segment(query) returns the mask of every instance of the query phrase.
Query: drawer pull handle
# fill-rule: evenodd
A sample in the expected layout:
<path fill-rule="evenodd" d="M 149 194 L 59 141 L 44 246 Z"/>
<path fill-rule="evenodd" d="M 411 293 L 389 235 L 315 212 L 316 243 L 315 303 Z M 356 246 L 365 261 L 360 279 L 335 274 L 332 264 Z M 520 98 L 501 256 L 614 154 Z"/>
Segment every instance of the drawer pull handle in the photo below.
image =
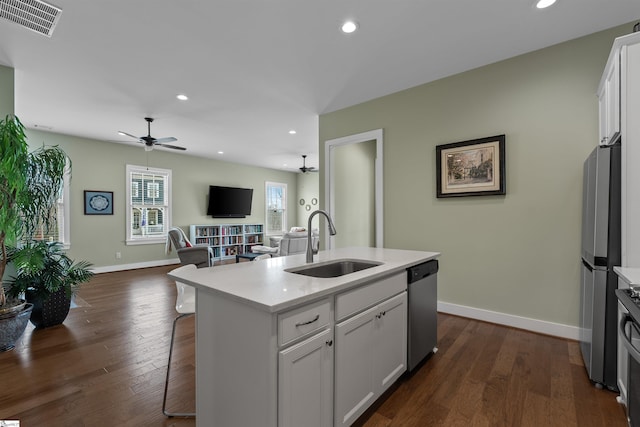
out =
<path fill-rule="evenodd" d="M 312 319 L 312 320 L 305 322 L 296 323 L 295 326 L 298 327 L 308 325 L 313 323 L 319 320 L 319 314 Z"/>

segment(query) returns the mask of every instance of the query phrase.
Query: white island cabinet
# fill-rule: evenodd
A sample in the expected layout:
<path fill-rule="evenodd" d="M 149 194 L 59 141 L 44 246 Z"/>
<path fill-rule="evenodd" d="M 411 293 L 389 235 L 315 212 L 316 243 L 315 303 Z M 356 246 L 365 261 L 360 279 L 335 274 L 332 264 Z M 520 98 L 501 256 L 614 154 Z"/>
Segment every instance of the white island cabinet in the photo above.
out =
<path fill-rule="evenodd" d="M 406 370 L 407 331 L 406 268 L 437 258 L 440 253 L 371 248 L 345 248 L 319 252 L 315 265 L 342 259 L 369 260 L 381 264 L 371 268 L 333 278 L 316 278 L 284 271 L 305 265 L 305 254 L 194 270 L 168 273 L 173 279 L 196 287 L 196 426 L 216 427 L 253 426 L 320 426 L 349 425 Z"/>

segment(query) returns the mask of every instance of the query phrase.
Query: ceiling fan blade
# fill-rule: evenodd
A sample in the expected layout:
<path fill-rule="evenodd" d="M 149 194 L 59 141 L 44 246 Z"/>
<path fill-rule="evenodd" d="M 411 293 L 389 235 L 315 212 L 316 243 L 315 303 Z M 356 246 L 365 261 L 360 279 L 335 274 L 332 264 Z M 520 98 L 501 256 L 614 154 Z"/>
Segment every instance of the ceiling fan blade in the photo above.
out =
<path fill-rule="evenodd" d="M 118 131 L 119 134 L 124 136 L 128 136 L 137 140 L 139 140 L 141 139 L 137 136 L 135 136 L 126 132 L 120 131 Z"/>
<path fill-rule="evenodd" d="M 155 139 L 155 142 L 158 143 L 173 142 L 178 140 L 174 137 L 166 137 L 164 138 L 159 138 Z"/>
<path fill-rule="evenodd" d="M 186 149 L 186 148 L 179 146 L 172 145 L 168 144 L 159 143 L 155 143 L 154 145 L 162 147 L 185 151 Z"/>

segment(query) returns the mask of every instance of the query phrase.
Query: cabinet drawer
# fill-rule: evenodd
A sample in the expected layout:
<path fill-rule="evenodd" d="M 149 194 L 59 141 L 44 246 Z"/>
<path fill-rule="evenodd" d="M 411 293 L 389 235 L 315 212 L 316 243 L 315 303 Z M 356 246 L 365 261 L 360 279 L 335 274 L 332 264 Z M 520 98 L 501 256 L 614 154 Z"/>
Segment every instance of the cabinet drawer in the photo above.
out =
<path fill-rule="evenodd" d="M 305 305 L 297 309 L 278 315 L 278 342 L 281 347 L 298 338 L 325 327 L 331 322 L 331 304 L 329 299 L 324 299 L 314 303 Z"/>
<path fill-rule="evenodd" d="M 407 289 L 407 274 L 404 270 L 402 273 L 382 279 L 373 283 L 339 294 L 336 298 L 336 321 L 339 321 L 349 316 L 376 304 Z"/>

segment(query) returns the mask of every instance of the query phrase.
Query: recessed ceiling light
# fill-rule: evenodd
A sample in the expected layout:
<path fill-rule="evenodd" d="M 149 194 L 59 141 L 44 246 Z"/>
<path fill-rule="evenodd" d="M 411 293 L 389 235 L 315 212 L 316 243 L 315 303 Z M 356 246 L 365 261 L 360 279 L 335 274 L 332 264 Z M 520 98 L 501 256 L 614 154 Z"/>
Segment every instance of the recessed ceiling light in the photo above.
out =
<path fill-rule="evenodd" d="M 222 151 L 218 151 L 218 155 L 219 154 L 221 155 L 225 153 Z"/>
<path fill-rule="evenodd" d="M 188 100 L 188 96 L 184 94 L 179 94 L 175 97 L 179 100 L 184 101 Z"/>
<path fill-rule="evenodd" d="M 538 0 L 536 3 L 536 8 L 541 9 L 547 8 L 548 7 L 552 5 L 557 1 L 555 0 Z"/>
<path fill-rule="evenodd" d="M 347 21 L 342 25 L 341 29 L 344 33 L 349 34 L 354 32 L 358 29 L 358 25 L 356 22 L 352 21 Z"/>
<path fill-rule="evenodd" d="M 290 129 L 289 134 L 293 135 L 297 133 L 295 130 L 291 130 Z"/>

